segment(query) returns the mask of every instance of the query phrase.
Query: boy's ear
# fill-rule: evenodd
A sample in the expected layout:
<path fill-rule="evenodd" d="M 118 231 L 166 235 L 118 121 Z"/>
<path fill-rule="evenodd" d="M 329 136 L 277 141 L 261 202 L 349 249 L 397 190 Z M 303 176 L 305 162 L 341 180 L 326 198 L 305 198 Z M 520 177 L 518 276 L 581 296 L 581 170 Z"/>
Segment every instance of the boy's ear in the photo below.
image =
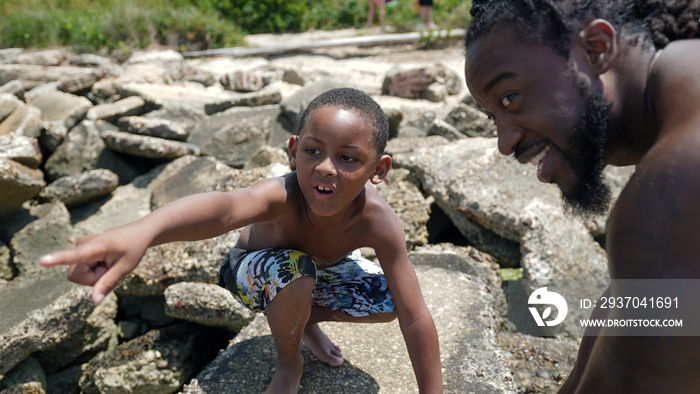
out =
<path fill-rule="evenodd" d="M 391 168 L 392 160 L 391 156 L 387 155 L 382 155 L 378 160 L 376 164 L 375 171 L 370 179 L 371 183 L 376 184 L 374 185 L 381 183 L 386 178 L 387 174 Z"/>
<path fill-rule="evenodd" d="M 598 75 L 602 74 L 610 69 L 617 54 L 616 30 L 608 21 L 601 19 L 596 19 L 589 23 L 587 27 L 579 33 L 579 43 L 585 54 L 584 60 L 587 66 Z"/>
<path fill-rule="evenodd" d="M 299 136 L 296 135 L 292 135 L 289 140 L 288 145 L 288 153 L 287 151 L 288 156 L 289 164 L 292 169 L 296 169 L 297 148 L 299 140 Z"/>

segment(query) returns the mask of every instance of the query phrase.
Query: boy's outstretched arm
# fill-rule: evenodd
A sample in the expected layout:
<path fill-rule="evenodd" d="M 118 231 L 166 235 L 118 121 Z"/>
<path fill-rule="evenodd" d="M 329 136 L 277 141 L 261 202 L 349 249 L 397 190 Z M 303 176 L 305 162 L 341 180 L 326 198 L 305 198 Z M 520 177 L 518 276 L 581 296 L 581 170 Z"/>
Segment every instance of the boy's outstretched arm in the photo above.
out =
<path fill-rule="evenodd" d="M 270 215 L 279 201 L 284 201 L 284 182 L 277 179 L 262 180 L 247 189 L 237 189 L 227 193 L 215 192 L 192 195 L 175 201 L 134 222 L 81 238 L 75 248 L 54 252 L 42 257 L 39 262 L 42 266 L 69 265 L 68 279 L 73 282 L 93 287 L 92 296 L 93 302 L 100 304 L 106 295 L 117 286 L 120 281 L 135 269 L 148 247 L 175 241 L 189 241 L 210 238 L 257 221 L 263 220 Z"/>
<path fill-rule="evenodd" d="M 374 248 L 385 275 L 391 293 L 394 300 L 400 326 L 414 370 L 419 388 L 421 393 L 442 393 L 442 371 L 438 335 L 433 319 L 424 301 L 416 275 L 407 255 L 403 230 L 399 221 L 397 217 L 384 228 L 386 238 L 380 240 Z"/>

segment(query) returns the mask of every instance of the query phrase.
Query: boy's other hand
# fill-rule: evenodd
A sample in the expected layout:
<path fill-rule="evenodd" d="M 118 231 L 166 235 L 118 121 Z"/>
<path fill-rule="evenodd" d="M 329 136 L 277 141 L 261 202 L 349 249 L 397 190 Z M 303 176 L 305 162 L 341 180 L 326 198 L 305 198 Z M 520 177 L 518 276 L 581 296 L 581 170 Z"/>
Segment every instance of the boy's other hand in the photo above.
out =
<path fill-rule="evenodd" d="M 39 263 L 46 268 L 58 265 L 69 265 L 67 278 L 72 282 L 84 285 L 93 286 L 92 295 L 93 302 L 97 305 L 101 304 L 107 294 L 115 288 L 119 283 L 123 279 L 136 268 L 148 245 L 140 248 L 137 242 L 120 237 L 119 231 L 112 231 L 88 235 L 80 239 L 75 248 L 54 252 L 40 258 Z"/>

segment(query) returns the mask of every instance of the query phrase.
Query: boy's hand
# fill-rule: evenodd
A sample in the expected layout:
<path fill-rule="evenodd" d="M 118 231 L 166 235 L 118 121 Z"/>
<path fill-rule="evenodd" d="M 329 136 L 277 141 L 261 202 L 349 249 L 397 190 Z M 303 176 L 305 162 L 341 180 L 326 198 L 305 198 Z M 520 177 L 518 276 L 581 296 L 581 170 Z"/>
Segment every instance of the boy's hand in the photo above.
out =
<path fill-rule="evenodd" d="M 143 237 L 139 237 L 138 232 L 129 232 L 126 228 L 120 227 L 103 232 L 86 236 L 80 239 L 75 248 L 54 252 L 40 258 L 39 262 L 42 266 L 49 267 L 57 265 L 69 265 L 68 279 L 73 282 L 84 285 L 93 286 L 92 299 L 95 304 L 99 305 L 108 293 L 114 289 L 119 283 L 124 278 L 135 269 L 149 245 L 144 243 Z"/>

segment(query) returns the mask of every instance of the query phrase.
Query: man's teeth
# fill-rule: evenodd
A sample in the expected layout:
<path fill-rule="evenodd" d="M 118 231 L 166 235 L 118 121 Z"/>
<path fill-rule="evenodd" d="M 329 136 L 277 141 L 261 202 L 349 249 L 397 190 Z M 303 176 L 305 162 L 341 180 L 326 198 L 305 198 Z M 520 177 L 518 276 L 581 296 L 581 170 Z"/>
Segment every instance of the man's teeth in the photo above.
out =
<path fill-rule="evenodd" d="M 530 164 L 537 167 L 538 166 L 540 162 L 549 151 L 551 146 L 547 145 L 546 145 L 545 149 L 538 154 L 532 159 L 531 158 Z"/>
<path fill-rule="evenodd" d="M 322 192 L 331 192 L 331 189 L 330 188 L 326 188 L 322 186 L 317 186 L 317 189 Z"/>

